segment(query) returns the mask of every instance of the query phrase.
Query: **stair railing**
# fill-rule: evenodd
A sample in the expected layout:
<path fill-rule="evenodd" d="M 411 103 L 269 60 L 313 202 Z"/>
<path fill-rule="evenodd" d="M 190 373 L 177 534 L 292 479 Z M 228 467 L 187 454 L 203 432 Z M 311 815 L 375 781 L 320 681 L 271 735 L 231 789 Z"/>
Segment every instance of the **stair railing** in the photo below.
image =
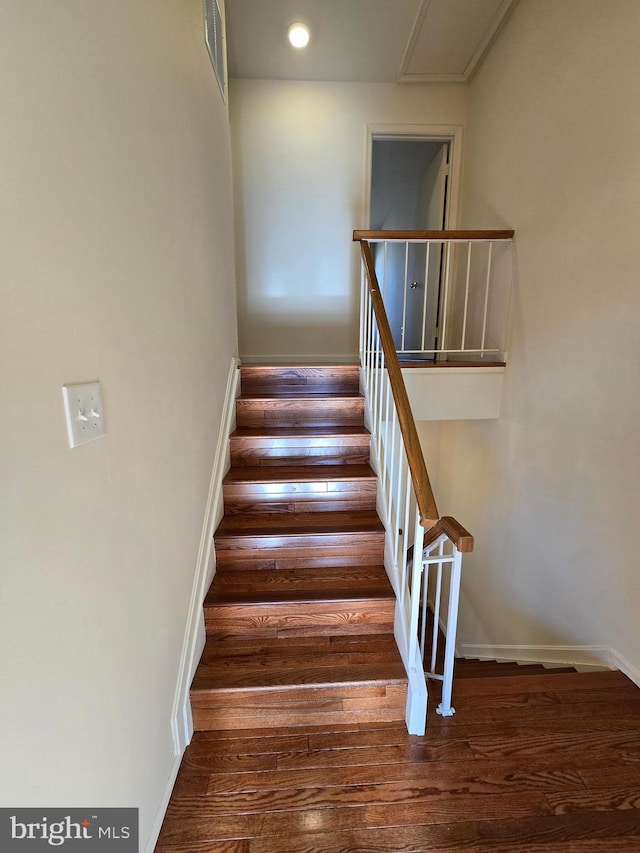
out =
<path fill-rule="evenodd" d="M 510 254 L 508 250 L 514 234 L 512 230 L 470 231 L 354 231 L 354 240 L 368 242 L 397 351 L 401 356 L 437 360 L 446 356 L 448 361 L 466 359 L 505 360 L 511 281 Z"/>
<path fill-rule="evenodd" d="M 442 699 L 437 711 L 443 715 L 454 714 L 451 701 L 462 553 L 473 550 L 473 538 L 453 517 L 439 517 L 379 285 L 369 242 L 354 231 L 354 240 L 360 242 L 363 266 L 360 325 L 360 357 L 368 423 L 372 436 L 372 451 L 381 487 L 382 514 L 386 529 L 385 564 L 397 598 L 394 632 L 408 677 L 406 722 L 411 734 L 425 734 L 428 696 L 423 658 L 429 650 L 431 658 L 427 677 L 442 681 Z M 438 629 L 444 627 L 446 639 L 441 672 L 436 672 L 438 661 Z M 449 578 L 447 618 L 441 621 L 444 572 Z M 430 590 L 433 626 L 429 633 L 427 601 Z M 431 569 L 436 575 L 430 584 Z"/>

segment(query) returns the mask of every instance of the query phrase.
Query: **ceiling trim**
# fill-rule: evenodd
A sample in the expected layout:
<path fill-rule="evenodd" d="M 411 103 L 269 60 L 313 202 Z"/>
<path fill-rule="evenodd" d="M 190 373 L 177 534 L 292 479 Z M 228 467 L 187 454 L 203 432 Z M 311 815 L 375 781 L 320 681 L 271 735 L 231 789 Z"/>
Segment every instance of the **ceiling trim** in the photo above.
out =
<path fill-rule="evenodd" d="M 403 56 L 398 75 L 398 82 L 407 82 L 410 80 L 431 75 L 407 75 L 407 68 L 421 30 L 424 19 L 431 4 L 432 0 L 421 0 L 409 37 Z"/>
<path fill-rule="evenodd" d="M 502 0 L 483 38 L 478 45 L 463 73 L 465 80 L 471 80 L 498 34 L 505 23 L 508 15 L 515 7 L 517 0 Z"/>
<path fill-rule="evenodd" d="M 518 0 L 502 0 L 483 36 L 467 65 L 462 73 L 428 74 L 409 74 L 407 69 L 414 50 L 425 18 L 431 4 L 432 0 L 422 0 L 413 25 L 398 74 L 397 82 L 406 83 L 414 82 L 425 83 L 465 83 L 471 80 L 498 34 L 506 22 L 508 16 L 516 6 Z"/>
<path fill-rule="evenodd" d="M 398 77 L 397 82 L 402 83 L 463 83 L 467 82 L 467 77 L 463 74 L 408 74 Z"/>

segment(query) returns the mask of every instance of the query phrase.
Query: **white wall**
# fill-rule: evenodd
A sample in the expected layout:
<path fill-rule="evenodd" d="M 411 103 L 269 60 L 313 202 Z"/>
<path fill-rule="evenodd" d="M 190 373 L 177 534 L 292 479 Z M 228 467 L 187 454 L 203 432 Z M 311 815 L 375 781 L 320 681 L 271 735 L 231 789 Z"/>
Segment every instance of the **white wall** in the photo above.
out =
<path fill-rule="evenodd" d="M 640 74 L 640 5 L 634 0 L 529 0 L 519 4 L 470 89 L 469 130 L 465 144 L 463 227 L 515 227 L 517 238 L 514 325 L 501 418 L 498 422 L 462 422 L 443 425 L 439 500 L 441 512 L 453 513 L 476 536 L 476 551 L 466 560 L 460 625 L 462 643 L 605 645 L 616 649 L 640 669 L 640 577 L 635 533 L 640 515 L 640 395 L 638 387 L 640 294 L 640 245 L 637 234 L 640 199 Z"/>
<path fill-rule="evenodd" d="M 366 226 L 364 211 L 366 124 L 465 125 L 467 92 L 463 86 L 370 84 L 302 83 L 279 81 L 236 80 L 231 82 L 230 99 L 236 213 L 239 335 L 241 356 L 314 356 L 318 358 L 356 357 L 358 336 L 359 254 L 351 242 L 352 229 Z"/>
<path fill-rule="evenodd" d="M 0 164 L 1 298 L 0 369 L 0 437 L 2 509 L 0 621 L 1 745 L 0 803 L 4 806 L 140 806 L 143 843 L 148 836 L 174 762 L 170 717 L 227 374 L 236 343 L 228 118 L 203 44 L 201 0 L 177 0 L 106 3 L 101 0 L 0 1 L 0 112 L 3 128 Z M 101 380 L 108 436 L 72 450 L 67 446 L 61 389 L 64 382 Z"/>

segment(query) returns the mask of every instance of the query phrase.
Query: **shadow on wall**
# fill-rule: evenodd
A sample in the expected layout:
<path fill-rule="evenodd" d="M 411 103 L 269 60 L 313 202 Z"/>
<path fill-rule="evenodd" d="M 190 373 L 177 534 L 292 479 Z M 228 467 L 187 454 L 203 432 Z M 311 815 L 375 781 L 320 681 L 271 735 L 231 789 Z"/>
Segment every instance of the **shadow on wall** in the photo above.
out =
<path fill-rule="evenodd" d="M 239 341 L 240 357 L 246 361 L 252 358 L 277 361 L 296 360 L 336 362 L 357 360 L 358 352 L 360 290 L 360 249 L 352 241 L 352 230 L 345 229 L 338 245 L 316 233 L 303 246 L 292 248 L 285 257 L 265 248 L 264 263 L 253 277 L 249 275 L 241 236 L 237 246 Z M 346 276 L 341 270 L 349 270 Z"/>

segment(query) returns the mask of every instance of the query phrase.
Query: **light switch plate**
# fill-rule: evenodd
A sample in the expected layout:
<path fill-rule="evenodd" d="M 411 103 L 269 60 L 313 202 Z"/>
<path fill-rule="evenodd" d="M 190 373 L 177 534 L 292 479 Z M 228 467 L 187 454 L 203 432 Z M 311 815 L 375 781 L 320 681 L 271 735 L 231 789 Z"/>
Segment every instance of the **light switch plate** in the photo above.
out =
<path fill-rule="evenodd" d="M 72 384 L 63 386 L 63 394 L 65 409 L 69 443 L 71 448 L 93 440 L 105 434 L 105 426 L 100 385 L 99 381 L 90 383 Z"/>

